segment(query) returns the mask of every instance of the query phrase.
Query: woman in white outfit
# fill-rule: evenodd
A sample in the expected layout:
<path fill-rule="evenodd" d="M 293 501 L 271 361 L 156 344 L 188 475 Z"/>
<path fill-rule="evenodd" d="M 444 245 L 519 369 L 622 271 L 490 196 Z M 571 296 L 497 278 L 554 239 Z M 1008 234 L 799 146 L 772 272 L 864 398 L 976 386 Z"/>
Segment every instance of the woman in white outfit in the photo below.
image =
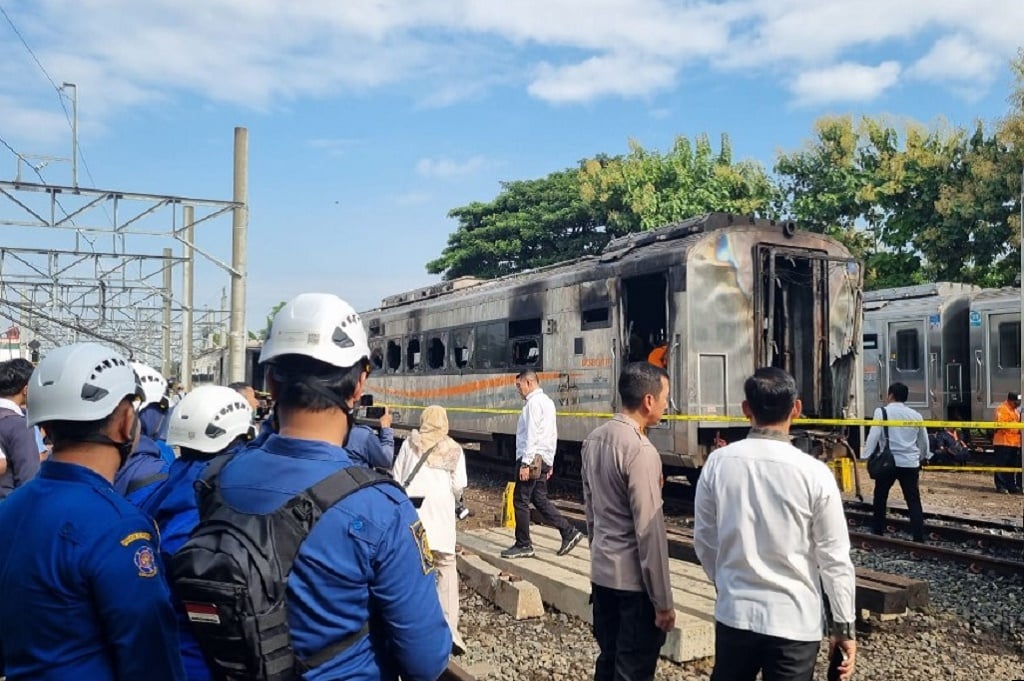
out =
<path fill-rule="evenodd" d="M 458 631 L 459 609 L 459 591 L 455 552 L 456 536 L 456 501 L 468 483 L 463 449 L 448 434 L 448 418 L 445 408 L 432 404 L 422 412 L 419 427 L 404 442 L 394 463 L 393 476 L 397 481 L 405 483 L 410 498 L 423 497 L 418 512 L 426 533 L 428 543 L 433 553 L 438 576 L 438 594 L 443 611 L 452 632 L 454 651 L 458 654 L 464 652 L 465 645 Z M 417 465 L 424 456 L 423 464 L 416 470 Z"/>

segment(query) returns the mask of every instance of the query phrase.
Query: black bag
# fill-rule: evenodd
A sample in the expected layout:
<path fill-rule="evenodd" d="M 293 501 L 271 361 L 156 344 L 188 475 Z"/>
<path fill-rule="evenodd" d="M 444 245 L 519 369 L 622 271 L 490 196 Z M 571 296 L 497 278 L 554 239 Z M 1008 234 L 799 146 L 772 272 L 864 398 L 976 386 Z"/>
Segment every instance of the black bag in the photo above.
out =
<path fill-rule="evenodd" d="M 340 470 L 289 500 L 278 511 L 264 515 L 242 513 L 225 504 L 218 481 L 220 472 L 231 456 L 214 458 L 196 487 L 201 521 L 181 549 L 172 557 L 169 569 L 175 595 L 183 603 L 192 629 L 215 678 L 222 681 L 291 681 L 299 678 L 301 674 L 334 658 L 368 633 L 368 622 L 360 630 L 336 642 L 307 659 L 299 659 L 293 652 L 287 618 L 286 582 L 301 543 L 326 510 L 356 490 L 375 484 L 396 484 L 393 480 L 368 468 L 352 466 Z"/>
<path fill-rule="evenodd" d="M 884 439 L 884 444 L 880 444 L 878 448 L 870 454 L 867 463 L 867 469 L 870 478 L 874 480 L 891 475 L 895 470 L 895 460 L 890 448 L 889 431 L 887 425 L 883 425 Z M 881 409 L 883 422 L 887 421 L 887 414 L 884 407 Z"/>

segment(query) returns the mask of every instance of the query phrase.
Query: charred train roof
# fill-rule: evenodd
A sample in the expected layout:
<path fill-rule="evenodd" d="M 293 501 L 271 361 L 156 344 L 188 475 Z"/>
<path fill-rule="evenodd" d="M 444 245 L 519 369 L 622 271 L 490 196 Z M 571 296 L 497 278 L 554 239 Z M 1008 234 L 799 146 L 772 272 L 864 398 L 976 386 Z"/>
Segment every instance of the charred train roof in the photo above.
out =
<path fill-rule="evenodd" d="M 754 227 L 779 230 L 788 235 L 793 233 L 794 224 L 725 213 L 710 213 L 688 219 L 653 230 L 626 235 L 610 241 L 600 253 L 488 280 L 463 277 L 384 298 L 380 307 L 362 314 L 387 312 L 418 303 L 447 303 L 469 296 L 479 296 L 513 289 L 516 295 L 536 293 L 582 282 L 609 278 L 614 276 L 625 277 L 661 270 L 684 261 L 681 257 L 707 233 L 721 229 Z M 821 236 L 827 241 L 839 244 L 827 237 Z"/>

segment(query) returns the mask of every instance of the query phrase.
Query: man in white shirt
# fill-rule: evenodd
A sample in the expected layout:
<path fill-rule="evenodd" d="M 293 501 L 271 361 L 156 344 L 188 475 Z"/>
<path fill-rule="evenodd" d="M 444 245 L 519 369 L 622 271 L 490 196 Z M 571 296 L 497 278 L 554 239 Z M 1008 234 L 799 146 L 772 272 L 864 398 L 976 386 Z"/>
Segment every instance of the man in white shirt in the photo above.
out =
<path fill-rule="evenodd" d="M 904 404 L 909 394 L 908 386 L 899 382 L 889 385 L 885 407 L 875 409 L 873 419 L 881 425 L 872 426 L 867 437 L 862 457 L 866 458 L 882 443 L 887 429 L 891 451 L 895 462 L 895 470 L 875 480 L 873 504 L 873 533 L 879 535 L 884 533 L 886 511 L 889 492 L 895 482 L 899 481 L 910 517 L 912 538 L 916 542 L 924 543 L 924 526 L 919 484 L 920 462 L 930 459 L 928 434 L 924 427 L 886 427 L 883 423 L 883 410 L 888 421 L 922 421 L 922 415 Z"/>
<path fill-rule="evenodd" d="M 516 439 L 517 476 L 513 500 L 515 520 L 515 544 L 501 553 L 502 558 L 518 558 L 533 557 L 534 550 L 530 536 L 530 517 L 529 506 L 531 501 L 547 522 L 559 530 L 563 542 L 557 552 L 559 556 L 568 554 L 582 540 L 582 534 L 567 521 L 547 498 L 547 481 L 552 475 L 557 442 L 557 426 L 554 402 L 540 389 L 539 378 L 534 370 L 525 370 L 517 376 L 515 385 L 525 404 L 519 418 Z M 531 464 L 536 468 L 535 460 L 539 457 L 541 462 L 539 478 L 531 479 Z"/>
<path fill-rule="evenodd" d="M 743 412 L 753 423 L 748 437 L 714 451 L 703 468 L 695 498 L 694 547 L 703 568 L 716 587 L 716 656 L 711 681 L 753 681 L 759 672 L 776 681 L 811 681 L 822 632 L 823 590 L 831 605 L 830 657 L 839 650 L 845 658 L 839 666 L 839 678 L 844 681 L 852 677 L 856 653 L 854 634 L 855 604 L 855 572 L 850 556 L 850 542 L 838 487 L 828 467 L 790 444 L 789 428 L 802 409 L 794 379 L 780 368 L 760 368 L 744 384 Z"/>

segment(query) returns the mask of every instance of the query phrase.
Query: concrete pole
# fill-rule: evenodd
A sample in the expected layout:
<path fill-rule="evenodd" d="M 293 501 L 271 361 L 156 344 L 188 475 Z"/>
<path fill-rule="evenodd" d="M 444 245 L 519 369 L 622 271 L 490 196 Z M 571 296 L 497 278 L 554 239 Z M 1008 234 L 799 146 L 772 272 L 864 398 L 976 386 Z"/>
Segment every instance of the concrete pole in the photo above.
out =
<path fill-rule="evenodd" d="M 180 381 L 186 393 L 192 389 L 193 362 L 192 357 L 194 286 L 194 253 L 191 245 L 194 241 L 194 207 L 186 204 L 183 208 L 184 236 L 185 241 L 182 289 L 183 295 L 183 307 Z"/>
<path fill-rule="evenodd" d="M 246 296 L 247 244 L 247 225 L 248 219 L 247 186 L 248 134 L 246 128 L 236 126 L 234 141 L 234 181 L 233 200 L 237 205 L 233 212 L 232 255 L 232 267 L 235 271 L 231 279 L 231 303 L 230 314 L 228 382 L 245 381 L 246 334 L 245 319 Z"/>
<path fill-rule="evenodd" d="M 161 373 L 166 379 L 171 373 L 171 328 L 172 304 L 172 276 L 173 252 L 171 248 L 163 248 L 164 259 L 163 282 L 163 305 Z"/>

